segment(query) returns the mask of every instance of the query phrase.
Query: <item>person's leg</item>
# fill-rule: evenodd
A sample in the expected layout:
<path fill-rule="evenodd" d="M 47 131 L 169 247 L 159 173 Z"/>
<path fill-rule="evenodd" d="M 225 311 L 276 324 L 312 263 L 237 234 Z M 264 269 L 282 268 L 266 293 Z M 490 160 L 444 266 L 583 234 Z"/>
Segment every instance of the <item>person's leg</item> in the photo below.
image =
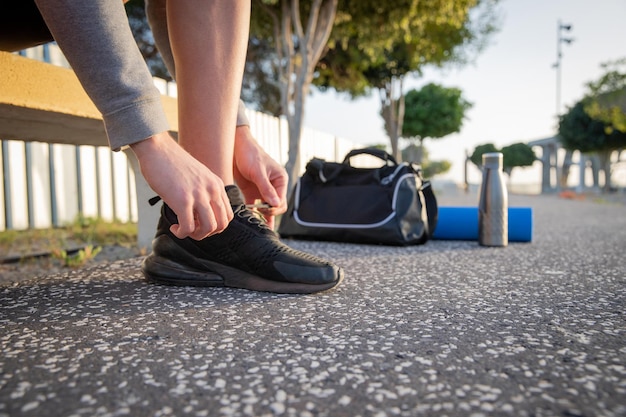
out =
<path fill-rule="evenodd" d="M 188 3 L 163 0 L 151 0 L 147 11 L 157 45 L 178 85 L 180 143 L 185 149 L 222 178 L 235 216 L 225 231 L 198 241 L 175 238 L 170 231 L 179 219 L 167 204 L 163 205 L 152 254 L 145 259 L 142 269 L 147 279 L 156 283 L 176 285 L 227 286 L 261 291 L 307 293 L 322 291 L 338 286 L 344 276 L 340 268 L 314 256 L 293 250 L 282 243 L 276 233 L 247 206 L 238 186 L 246 190 L 247 198 L 271 196 L 264 201 L 277 200 L 275 210 L 284 210 L 286 175 L 283 169 L 263 152 L 250 135 L 235 134 L 236 118 L 248 36 L 249 2 L 245 6 L 229 0 L 210 2 L 195 0 Z M 238 184 L 234 185 L 235 173 Z"/>
<path fill-rule="evenodd" d="M 178 87 L 179 117 L 179 141 L 180 145 L 222 179 L 225 184 L 233 184 L 233 157 L 236 120 L 247 47 L 250 13 L 250 1 L 217 0 L 211 1 L 199 0 L 167 1 L 167 20 L 170 42 L 176 68 L 176 80 Z"/>
<path fill-rule="evenodd" d="M 171 48 L 167 23 L 167 0 L 146 0 L 145 5 L 146 16 L 157 48 L 162 58 L 165 65 L 173 79 L 176 79 L 174 59 Z"/>
<path fill-rule="evenodd" d="M 172 78 L 176 79 L 174 59 L 172 53 L 167 25 L 167 19 L 166 0 L 146 0 L 146 13 L 149 24 L 152 31 L 156 46 Z M 237 127 L 244 126 L 249 126 L 249 121 L 247 117 L 245 104 L 240 98 L 237 119 Z"/>
<path fill-rule="evenodd" d="M 251 132 L 249 126 L 249 121 L 246 114 L 245 104 L 240 99 L 238 111 L 234 148 L 234 177 L 235 181 L 244 194 L 246 202 L 251 203 L 257 200 L 262 200 L 270 204 L 271 208 L 261 210 L 271 228 L 274 228 L 274 216 L 285 213 L 287 205 L 286 195 L 287 175 L 282 166 L 265 152 L 258 144 Z M 146 0 L 146 15 L 152 31 L 156 46 L 171 76 L 176 80 L 176 70 L 170 42 L 167 24 L 167 0 Z"/>

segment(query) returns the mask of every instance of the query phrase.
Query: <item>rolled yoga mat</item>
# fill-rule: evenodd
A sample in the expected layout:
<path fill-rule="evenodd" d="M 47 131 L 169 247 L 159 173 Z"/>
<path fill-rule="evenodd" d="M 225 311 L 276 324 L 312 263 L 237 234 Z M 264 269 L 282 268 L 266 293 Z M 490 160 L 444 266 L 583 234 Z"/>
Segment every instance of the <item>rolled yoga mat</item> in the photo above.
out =
<path fill-rule="evenodd" d="M 439 207 L 438 209 L 438 220 L 433 237 L 433 239 L 448 240 L 478 240 L 478 207 Z M 533 223 L 532 208 L 528 207 L 508 207 L 508 238 L 509 242 L 532 242 Z"/>

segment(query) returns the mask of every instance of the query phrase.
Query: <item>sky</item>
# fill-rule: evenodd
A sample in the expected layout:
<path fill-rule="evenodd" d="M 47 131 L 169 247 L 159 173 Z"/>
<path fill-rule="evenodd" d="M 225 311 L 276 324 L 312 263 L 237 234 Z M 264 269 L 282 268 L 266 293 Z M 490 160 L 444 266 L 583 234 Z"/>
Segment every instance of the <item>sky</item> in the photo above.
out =
<path fill-rule="evenodd" d="M 515 143 L 551 137 L 557 132 L 557 72 L 553 65 L 557 60 L 557 35 L 559 22 L 572 25 L 571 31 L 561 31 L 561 36 L 575 39 L 571 44 L 561 43 L 561 114 L 581 99 L 587 91 L 586 83 L 599 79 L 603 72 L 600 64 L 626 57 L 626 0 L 501 0 L 499 6 L 500 30 L 494 34 L 485 50 L 471 63 L 460 69 L 427 69 L 421 78 L 407 77 L 404 90 L 417 89 L 430 82 L 461 89 L 464 98 L 473 104 L 467 115 L 460 133 L 437 139 L 426 139 L 424 143 L 432 160 L 449 160 L 453 164 L 451 171 L 441 178 L 463 183 L 463 168 L 466 151 L 471 153 L 478 144 L 493 143 L 498 148 Z M 316 90 L 308 99 L 305 111 L 305 126 L 333 134 L 365 145 L 390 143 L 384 132 L 378 95 L 352 100 L 333 91 L 322 93 Z M 539 182 L 538 171 L 529 168 L 513 174 L 512 180 L 523 182 Z M 469 171 L 470 183 L 480 181 L 480 172 L 474 168 Z"/>

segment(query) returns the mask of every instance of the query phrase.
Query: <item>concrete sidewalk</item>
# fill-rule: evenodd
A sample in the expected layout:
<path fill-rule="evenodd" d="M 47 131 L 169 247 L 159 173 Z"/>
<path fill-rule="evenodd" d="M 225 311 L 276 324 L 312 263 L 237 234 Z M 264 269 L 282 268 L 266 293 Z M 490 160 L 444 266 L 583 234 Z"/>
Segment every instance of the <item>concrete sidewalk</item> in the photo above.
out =
<path fill-rule="evenodd" d="M 314 296 L 277 295 L 227 289 L 177 288 L 149 285 L 142 278 L 137 259 L 115 263 L 0 288 L 0 416 L 408 416 L 626 416 L 626 205 L 541 197 L 510 197 L 511 205 L 534 207 L 534 242 L 511 244 L 506 248 L 484 248 L 468 241 L 431 241 L 422 246 L 403 248 L 292 241 L 293 246 L 334 260 L 346 269 L 345 281 L 336 291 Z M 473 204 L 441 196 L 441 205 Z"/>

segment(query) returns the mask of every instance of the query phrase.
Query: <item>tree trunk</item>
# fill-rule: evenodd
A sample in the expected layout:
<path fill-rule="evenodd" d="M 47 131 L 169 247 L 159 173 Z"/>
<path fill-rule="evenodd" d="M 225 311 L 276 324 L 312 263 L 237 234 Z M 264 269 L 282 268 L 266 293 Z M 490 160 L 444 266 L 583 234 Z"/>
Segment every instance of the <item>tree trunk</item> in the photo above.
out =
<path fill-rule="evenodd" d="M 419 140 L 419 151 L 417 161 L 416 159 L 417 164 L 421 165 L 423 164 L 424 154 L 424 138 L 420 137 Z"/>
<path fill-rule="evenodd" d="M 274 22 L 274 31 L 276 42 L 276 48 L 279 64 L 279 74 L 282 108 L 288 124 L 289 140 L 288 159 L 285 167 L 289 176 L 288 192 L 290 192 L 298 174 L 300 151 L 300 143 L 306 98 L 312 82 L 314 70 L 325 49 L 333 27 L 337 8 L 338 0 L 313 0 L 305 27 L 301 17 L 299 0 L 281 0 L 280 16 L 266 8 Z"/>
<path fill-rule="evenodd" d="M 597 153 L 593 153 L 593 154 L 588 155 L 591 165 L 593 184 L 593 188 L 596 190 L 600 190 L 599 177 L 599 173 L 601 169 L 600 165 L 601 165 L 600 159 Z"/>
<path fill-rule="evenodd" d="M 610 193 L 612 188 L 611 175 L 611 157 L 612 151 L 599 151 L 598 155 L 600 162 L 601 169 L 604 173 L 604 185 L 602 189 L 604 193 Z"/>
<path fill-rule="evenodd" d="M 379 93 L 381 105 L 381 114 L 385 122 L 385 128 L 390 140 L 391 148 L 391 154 L 395 157 L 398 162 L 402 159 L 398 143 L 401 136 L 405 109 L 405 104 L 403 92 L 403 77 L 394 77 L 382 88 L 379 89 Z"/>
<path fill-rule="evenodd" d="M 560 181 L 560 185 L 561 189 L 568 189 L 568 181 L 571 167 L 572 163 L 572 159 L 573 151 L 567 149 L 565 154 L 562 166 Z"/>

